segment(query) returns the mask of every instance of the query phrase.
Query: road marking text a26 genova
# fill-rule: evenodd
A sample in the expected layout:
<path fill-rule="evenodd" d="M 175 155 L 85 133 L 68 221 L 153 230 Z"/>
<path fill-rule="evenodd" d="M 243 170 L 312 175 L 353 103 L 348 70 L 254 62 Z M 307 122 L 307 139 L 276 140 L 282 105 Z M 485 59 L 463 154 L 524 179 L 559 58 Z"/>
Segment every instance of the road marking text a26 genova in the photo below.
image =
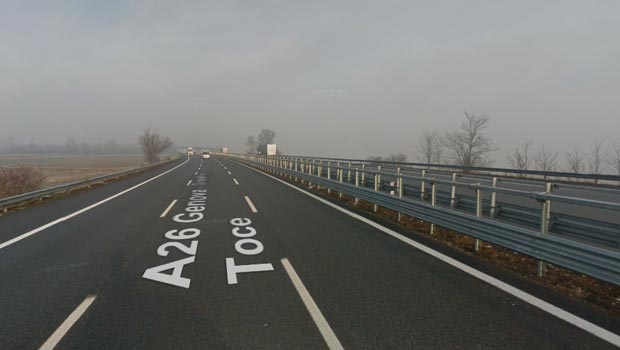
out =
<path fill-rule="evenodd" d="M 256 229 L 250 226 L 252 222 L 247 218 L 235 218 L 229 222 L 235 227 L 231 230 L 234 237 L 241 238 L 235 244 L 235 250 L 240 254 L 247 256 L 252 256 L 257 255 L 263 252 L 264 248 L 263 244 L 259 241 L 253 238 L 257 233 Z M 236 265 L 234 258 L 230 257 L 226 259 L 227 280 L 229 285 L 238 283 L 237 274 L 241 273 L 258 272 L 273 271 L 274 269 L 271 263 Z"/>
<path fill-rule="evenodd" d="M 183 268 L 188 264 L 194 263 L 198 244 L 197 238 L 201 233 L 200 229 L 193 227 L 181 227 L 178 229 L 174 229 L 167 232 L 163 235 L 170 241 L 159 246 L 157 250 L 157 254 L 162 257 L 167 257 L 170 250 L 174 248 L 183 253 L 189 255 L 188 257 L 161 265 L 146 269 L 142 276 L 143 278 L 179 287 L 186 288 L 190 287 L 191 279 L 182 276 Z M 206 206 L 207 195 L 207 190 L 203 188 L 193 189 L 188 203 L 183 212 L 173 216 L 173 222 L 180 224 L 194 224 L 203 219 Z M 206 186 L 206 178 L 203 176 L 199 176 L 195 184 L 199 186 Z M 172 270 L 170 274 L 163 272 Z M 189 241 L 189 245 L 187 243 L 182 241 Z"/>

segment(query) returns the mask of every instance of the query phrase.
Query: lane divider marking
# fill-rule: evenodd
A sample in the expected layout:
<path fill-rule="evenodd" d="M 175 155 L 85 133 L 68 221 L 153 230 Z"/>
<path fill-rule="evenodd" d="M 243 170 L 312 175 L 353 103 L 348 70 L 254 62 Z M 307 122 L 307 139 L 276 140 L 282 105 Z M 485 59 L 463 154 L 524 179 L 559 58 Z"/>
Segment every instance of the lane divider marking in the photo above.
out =
<path fill-rule="evenodd" d="M 87 310 L 94 301 L 96 299 L 96 295 L 89 295 L 64 321 L 56 330 L 38 350 L 53 350 L 71 328 Z"/>
<path fill-rule="evenodd" d="M 256 208 L 248 196 L 245 196 L 245 199 L 248 205 L 252 211 L 253 213 L 257 213 L 258 212 Z"/>
<path fill-rule="evenodd" d="M 533 306 L 608 342 L 616 346 L 620 347 L 620 336 L 597 325 L 528 293 L 474 268 L 435 250 L 401 234 L 375 222 L 306 191 L 273 176 L 239 162 L 235 161 L 236 163 L 273 179 L 343 213 L 369 225 L 389 235 L 470 275 L 499 289 Z"/>
<path fill-rule="evenodd" d="M 84 208 L 50 222 L 32 230 L 0 244 L 0 250 L 7 247 L 26 238 L 64 221 L 68 220 L 85 212 L 103 204 L 116 198 L 148 183 L 184 165 L 189 161 L 189 156 L 186 161 L 141 183 L 129 188 L 109 197 Z"/>
<path fill-rule="evenodd" d="M 190 181 L 185 185 L 188 186 L 192 183 L 192 180 L 188 180 Z"/>
<path fill-rule="evenodd" d="M 234 183 L 237 185 L 239 185 L 239 183 L 236 178 L 233 178 Z"/>
<path fill-rule="evenodd" d="M 161 218 L 165 217 L 175 204 L 177 201 L 177 199 L 174 199 L 170 204 L 164 211 L 160 216 L 160 218 Z"/>
<path fill-rule="evenodd" d="M 320 332 L 325 342 L 330 350 L 345 350 L 337 337 L 306 288 L 287 258 L 282 258 L 281 262 L 285 270 L 298 293 Z"/>

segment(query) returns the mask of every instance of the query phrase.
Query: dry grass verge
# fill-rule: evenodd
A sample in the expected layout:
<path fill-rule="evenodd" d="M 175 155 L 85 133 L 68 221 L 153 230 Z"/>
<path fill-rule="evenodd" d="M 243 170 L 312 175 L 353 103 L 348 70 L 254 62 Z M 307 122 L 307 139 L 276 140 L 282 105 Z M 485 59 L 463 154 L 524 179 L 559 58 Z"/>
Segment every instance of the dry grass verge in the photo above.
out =
<path fill-rule="evenodd" d="M 23 155 L 0 155 L 0 167 L 11 167 L 17 164 L 27 164 L 35 166 L 41 170 L 45 176 L 45 179 L 41 185 L 41 188 L 45 188 L 68 183 L 81 181 L 108 174 L 118 172 L 139 165 L 144 161 L 142 155 L 92 155 L 88 156 L 78 155 L 47 155 L 25 154 Z"/>
<path fill-rule="evenodd" d="M 30 165 L 19 164 L 11 167 L 0 167 L 0 198 L 8 197 L 35 190 L 41 187 L 46 178 L 45 174 L 37 167 Z"/>

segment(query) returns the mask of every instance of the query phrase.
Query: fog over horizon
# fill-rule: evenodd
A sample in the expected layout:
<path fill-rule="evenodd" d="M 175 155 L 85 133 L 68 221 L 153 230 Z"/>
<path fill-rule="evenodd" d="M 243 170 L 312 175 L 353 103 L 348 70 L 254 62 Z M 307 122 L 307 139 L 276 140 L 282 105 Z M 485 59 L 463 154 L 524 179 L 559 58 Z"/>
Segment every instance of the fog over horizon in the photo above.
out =
<path fill-rule="evenodd" d="M 284 153 L 352 158 L 403 152 L 412 161 L 416 160 L 416 146 L 423 131 L 458 129 L 466 111 L 490 116 L 488 134 L 500 149 L 492 154 L 496 166 L 505 165 L 505 153 L 527 141 L 533 142 L 532 151 L 542 146 L 561 154 L 577 145 L 586 151 L 596 139 L 620 142 L 620 1 L 614 1 L 301 1 L 113 1 L 72 1 L 67 3 L 2 1 L 0 15 L 0 140 L 13 138 L 19 143 L 64 143 L 68 138 L 100 144 L 110 139 L 132 144 L 146 127 L 154 127 L 180 145 L 226 145 L 233 151 L 243 151 L 245 138 L 265 128 L 275 130 L 277 145 Z"/>

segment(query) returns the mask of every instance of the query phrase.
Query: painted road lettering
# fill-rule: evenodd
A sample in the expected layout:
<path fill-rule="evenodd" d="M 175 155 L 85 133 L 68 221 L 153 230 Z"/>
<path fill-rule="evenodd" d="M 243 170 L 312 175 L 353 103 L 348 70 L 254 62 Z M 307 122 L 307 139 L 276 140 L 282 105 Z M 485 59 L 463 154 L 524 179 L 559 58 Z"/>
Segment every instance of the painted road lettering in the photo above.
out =
<path fill-rule="evenodd" d="M 247 256 L 252 256 L 257 255 L 263 252 L 264 248 L 263 244 L 256 239 L 250 237 L 256 236 L 257 232 L 255 228 L 250 226 L 252 222 L 247 218 L 236 218 L 229 221 L 234 227 L 232 230 L 233 237 L 242 238 L 236 242 L 234 246 L 237 253 Z M 237 284 L 238 280 L 237 275 L 243 273 L 272 271 L 274 270 L 272 263 L 247 264 L 241 265 L 236 265 L 234 258 L 230 257 L 225 259 L 226 263 L 227 276 L 228 284 Z"/>
<path fill-rule="evenodd" d="M 206 190 L 197 189 L 192 191 L 192 196 L 191 196 L 187 206 L 185 209 L 186 213 L 177 214 L 173 216 L 173 221 L 180 223 L 193 223 L 202 220 L 204 216 L 203 211 L 205 210 L 206 198 Z"/>
<path fill-rule="evenodd" d="M 200 235 L 201 231 L 197 228 L 190 227 L 190 228 L 175 229 L 165 232 L 164 237 L 170 241 L 159 246 L 157 250 L 157 254 L 162 257 L 167 257 L 172 250 L 176 250 L 184 254 L 190 256 L 185 258 L 147 269 L 142 276 L 143 278 L 183 288 L 190 288 L 191 279 L 182 276 L 183 268 L 189 264 L 194 263 L 198 245 L 197 239 Z M 194 189 L 192 194 L 183 212 L 173 216 L 173 221 L 180 224 L 195 223 L 203 218 L 207 200 L 206 189 Z"/>

